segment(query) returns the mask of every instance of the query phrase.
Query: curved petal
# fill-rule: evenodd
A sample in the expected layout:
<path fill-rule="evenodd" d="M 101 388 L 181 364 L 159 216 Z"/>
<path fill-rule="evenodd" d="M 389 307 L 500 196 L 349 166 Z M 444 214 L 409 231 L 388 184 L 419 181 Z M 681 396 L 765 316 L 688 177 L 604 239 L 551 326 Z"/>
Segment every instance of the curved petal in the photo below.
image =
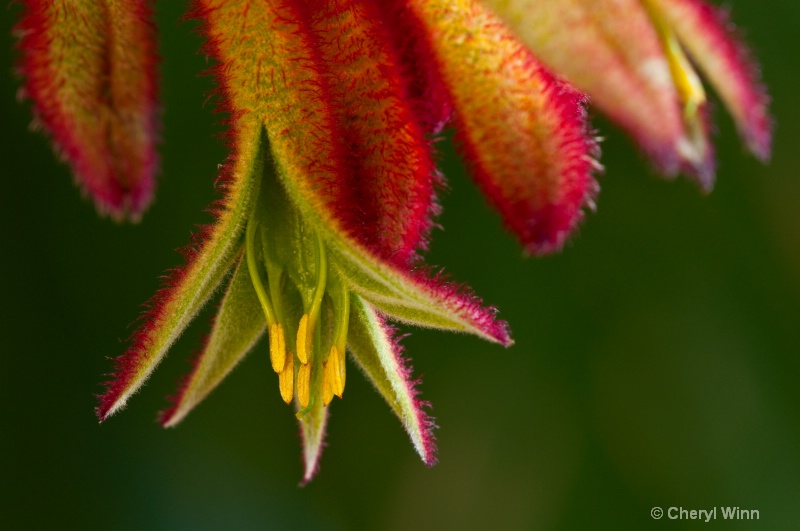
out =
<path fill-rule="evenodd" d="M 24 15 L 16 30 L 20 37 L 18 46 L 22 53 L 19 69 L 25 80 L 23 94 L 32 99 L 36 121 L 53 140 L 55 149 L 71 166 L 79 184 L 94 200 L 99 211 L 120 219 L 128 217 L 136 221 L 152 198 L 157 161 L 155 146 L 158 128 L 156 114 L 156 46 L 150 1 L 102 2 L 97 0 L 78 2 L 56 2 L 41 0 L 27 0 Z"/>
<path fill-rule="evenodd" d="M 342 143 L 343 173 L 338 177 L 331 204 L 341 225 L 362 243 L 383 258 L 405 267 L 420 245 L 424 245 L 431 227 L 431 217 L 438 210 L 434 200 L 434 185 L 439 178 L 430 156 L 430 148 L 406 98 L 407 86 L 398 59 L 379 23 L 379 8 L 371 3 L 353 0 L 335 0 L 316 3 L 307 10 L 313 44 L 319 55 L 319 69 L 328 97 L 336 132 L 334 138 Z"/>
<path fill-rule="evenodd" d="M 758 68 L 750 56 L 749 50 L 738 40 L 726 12 L 699 0 L 646 0 L 675 32 L 678 38 L 698 67 L 704 73 L 721 97 L 734 118 L 740 133 L 750 150 L 763 161 L 770 158 L 772 125 L 768 109 L 769 98 L 765 88 L 761 83 Z"/>
<path fill-rule="evenodd" d="M 266 328 L 259 301 L 255 293 L 247 266 L 240 253 L 239 262 L 234 271 L 226 293 L 216 314 L 210 335 L 205 346 L 194 362 L 194 368 L 183 384 L 172 406 L 160 415 L 160 421 L 164 427 L 171 427 L 176 425 L 218 385 L 245 356 L 262 336 Z"/>
<path fill-rule="evenodd" d="M 582 95 L 566 84 L 557 80 L 539 64 L 526 47 L 488 10 L 472 0 L 452 1 L 412 1 L 413 9 L 426 26 L 445 82 L 454 102 L 460 138 L 476 179 L 493 204 L 502 214 L 507 227 L 515 233 L 529 252 L 544 253 L 558 250 L 581 218 L 583 206 L 593 206 L 593 197 L 598 187 L 591 172 L 599 166 L 592 157 L 598 149 L 589 135 Z"/>
<path fill-rule="evenodd" d="M 428 134 L 439 134 L 453 115 L 452 103 L 439 73 L 427 32 L 410 10 L 408 0 L 382 0 L 380 14 L 384 30 L 393 44 L 398 56 L 398 61 L 406 81 L 406 90 L 405 99 L 409 102 L 416 116 L 416 120 Z"/>
<path fill-rule="evenodd" d="M 431 467 L 436 463 L 436 450 L 433 430 L 436 426 L 433 420 L 425 411 L 429 404 L 419 400 L 416 386 L 419 382 L 411 379 L 411 370 L 402 356 L 402 350 L 394 337 L 394 331 L 371 305 L 356 295 L 352 300 L 352 313 L 348 335 L 348 346 L 354 359 L 403 424 L 416 450 L 424 462 Z"/>
<path fill-rule="evenodd" d="M 695 145 L 697 138 L 685 131 L 681 102 L 659 34 L 641 0 L 486 0 L 487 4 L 504 20 L 550 70 L 562 76 L 587 93 L 595 105 L 630 132 L 666 174 L 673 175 L 687 165 L 697 173 L 706 174 L 710 171 L 705 166 L 710 159 L 702 149 L 706 144 Z"/>

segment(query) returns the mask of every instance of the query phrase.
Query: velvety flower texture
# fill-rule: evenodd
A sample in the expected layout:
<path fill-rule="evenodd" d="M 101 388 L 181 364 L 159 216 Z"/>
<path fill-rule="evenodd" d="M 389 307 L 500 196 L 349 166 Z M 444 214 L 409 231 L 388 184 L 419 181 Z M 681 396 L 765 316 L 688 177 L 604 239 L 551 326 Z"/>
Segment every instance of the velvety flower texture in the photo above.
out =
<path fill-rule="evenodd" d="M 347 352 L 397 415 L 425 463 L 435 463 L 433 427 L 397 341 L 391 321 L 470 333 L 505 346 L 512 344 L 506 325 L 464 286 L 450 283 L 421 264 L 436 212 L 436 191 L 443 181 L 433 162 L 431 140 L 449 121 L 476 182 L 527 251 L 536 255 L 559 250 L 596 196 L 597 147 L 586 120 L 585 98 L 570 82 L 631 133 L 664 173 L 689 172 L 707 190 L 713 185 L 713 156 L 708 137 L 705 89 L 693 65 L 707 77 L 733 115 L 749 148 L 762 159 L 769 155 L 770 129 L 766 98 L 753 65 L 720 12 L 699 0 L 197 0 L 191 15 L 202 22 L 224 109 L 230 113 L 230 156 L 218 181 L 225 196 L 213 207 L 217 217 L 186 250 L 186 266 L 170 273 L 165 287 L 154 297 L 130 348 L 121 358 L 96 411 L 103 420 L 124 406 L 145 381 L 183 330 L 221 285 L 226 288 L 209 337 L 162 422 L 171 427 L 185 417 L 265 335 L 280 397 L 295 406 L 303 437 L 306 481 L 316 472 L 330 401 L 344 394 Z M 21 28 L 22 70 L 37 115 L 101 209 L 136 216 L 144 207 L 151 188 L 153 161 L 153 49 L 149 5 L 143 1 L 88 1 L 79 9 L 70 3 L 28 1 Z"/>
<path fill-rule="evenodd" d="M 52 137 L 55 150 L 72 167 L 76 180 L 85 193 L 92 197 L 99 211 L 116 219 L 138 219 L 152 198 L 157 161 L 155 146 L 157 136 L 156 79 L 157 56 L 151 6 L 147 0 L 106 1 L 25 0 L 26 11 L 16 29 L 22 54 L 19 70 L 25 82 L 20 95 L 33 101 L 34 125 Z"/>

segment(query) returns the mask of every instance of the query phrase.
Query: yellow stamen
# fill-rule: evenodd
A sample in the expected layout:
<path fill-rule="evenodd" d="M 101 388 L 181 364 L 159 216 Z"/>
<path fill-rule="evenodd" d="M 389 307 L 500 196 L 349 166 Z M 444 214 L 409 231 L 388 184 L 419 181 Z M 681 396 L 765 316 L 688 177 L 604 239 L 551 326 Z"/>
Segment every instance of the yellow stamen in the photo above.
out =
<path fill-rule="evenodd" d="M 346 378 L 346 360 L 345 351 L 343 350 L 339 352 L 339 376 L 341 384 L 338 396 L 341 398 L 345 388 Z"/>
<path fill-rule="evenodd" d="M 334 395 L 332 384 L 332 379 L 331 370 L 333 366 L 330 359 L 324 364 L 323 374 L 322 391 L 323 405 L 326 406 L 331 402 Z"/>
<path fill-rule="evenodd" d="M 696 119 L 697 110 L 706 102 L 706 95 L 702 83 L 683 50 L 674 34 L 670 32 L 663 37 L 673 79 L 678 89 L 684 108 L 684 117 L 690 121 Z"/>
<path fill-rule="evenodd" d="M 313 297 L 310 304 L 306 305 L 306 311 L 300 321 L 297 334 L 297 353 L 298 357 L 302 363 L 310 363 L 312 356 L 312 340 L 316 331 L 318 319 L 327 282 L 327 261 L 324 244 L 319 235 L 316 235 L 315 246 L 316 256 L 317 262 L 316 267 L 317 283 L 313 292 Z"/>
<path fill-rule="evenodd" d="M 274 323 L 269 328 L 270 358 L 273 370 L 277 373 L 281 373 L 284 367 L 286 359 L 286 353 L 285 336 L 283 326 L 279 323 Z"/>
<path fill-rule="evenodd" d="M 327 361 L 331 365 L 332 389 L 334 393 L 341 398 L 345 384 L 345 352 L 349 325 L 350 303 L 350 292 L 341 280 L 336 272 L 332 270 L 329 276 L 328 284 L 334 310 L 335 319 L 333 344 Z"/>
<path fill-rule="evenodd" d="M 331 385 L 333 393 L 341 399 L 344 389 L 344 369 L 344 353 L 339 351 L 338 346 L 332 346 L 330 354 L 327 363 L 331 367 L 330 371 L 331 377 Z"/>
<path fill-rule="evenodd" d="M 697 120 L 697 111 L 706 101 L 706 94 L 701 81 L 686 55 L 677 37 L 652 2 L 644 2 L 660 36 L 669 65 L 671 75 L 684 107 L 684 119 L 690 123 Z"/>
<path fill-rule="evenodd" d="M 308 348 L 310 345 L 310 338 L 308 332 L 308 326 L 309 316 L 308 314 L 304 314 L 301 319 L 298 328 L 296 344 L 298 358 L 302 364 L 308 364 L 309 360 L 309 355 Z"/>
<path fill-rule="evenodd" d="M 311 379 L 311 363 L 305 363 L 300 366 L 297 376 L 297 396 L 301 407 L 306 408 L 310 401 Z"/>
<path fill-rule="evenodd" d="M 285 403 L 290 404 L 292 400 L 294 391 L 294 356 L 290 351 L 285 358 L 285 363 L 282 370 L 279 373 L 279 387 L 281 396 Z"/>

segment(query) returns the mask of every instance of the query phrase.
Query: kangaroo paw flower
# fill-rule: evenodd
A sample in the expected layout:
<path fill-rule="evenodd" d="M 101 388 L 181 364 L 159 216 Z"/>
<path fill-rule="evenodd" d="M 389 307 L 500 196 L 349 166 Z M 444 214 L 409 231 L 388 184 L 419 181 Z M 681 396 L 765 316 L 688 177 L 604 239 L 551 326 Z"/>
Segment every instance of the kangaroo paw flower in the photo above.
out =
<path fill-rule="evenodd" d="M 395 323 L 468 333 L 507 347 L 512 344 L 508 326 L 469 289 L 424 265 L 422 259 L 439 206 L 435 195 L 444 180 L 434 165 L 430 136 L 450 121 L 474 179 L 528 252 L 540 254 L 560 249 L 595 201 L 598 148 L 586 118 L 586 97 L 563 79 L 571 79 L 640 140 L 667 172 L 688 169 L 709 189 L 714 175 L 703 88 L 692 62 L 699 65 L 727 102 L 754 152 L 766 157 L 770 138 L 765 97 L 741 50 L 703 4 L 663 0 L 533 1 L 519 0 L 356 0 L 302 1 L 197 0 L 192 16 L 200 19 L 229 121 L 231 154 L 220 175 L 224 197 L 215 205 L 216 221 L 202 230 L 185 253 L 187 265 L 170 273 L 163 289 L 154 296 L 128 351 L 121 355 L 96 411 L 102 421 L 123 407 L 149 376 L 201 308 L 219 290 L 224 292 L 209 337 L 160 422 L 172 427 L 184 419 L 266 335 L 269 344 L 261 350 L 270 360 L 275 399 L 291 405 L 300 427 L 304 459 L 303 484 L 316 474 L 332 404 L 345 396 L 349 365 L 359 367 L 401 422 L 424 464 L 436 463 L 434 423 L 396 338 Z"/>
<path fill-rule="evenodd" d="M 55 150 L 71 167 L 81 189 L 92 197 L 99 212 L 117 219 L 137 220 L 149 204 L 153 193 L 157 159 L 155 148 L 158 126 L 156 113 L 156 43 L 149 0 L 128 0 L 124 1 L 90 0 L 76 2 L 25 0 L 25 12 L 16 28 L 21 56 L 18 69 L 25 81 L 21 95 L 32 100 L 35 125 L 52 138 Z"/>

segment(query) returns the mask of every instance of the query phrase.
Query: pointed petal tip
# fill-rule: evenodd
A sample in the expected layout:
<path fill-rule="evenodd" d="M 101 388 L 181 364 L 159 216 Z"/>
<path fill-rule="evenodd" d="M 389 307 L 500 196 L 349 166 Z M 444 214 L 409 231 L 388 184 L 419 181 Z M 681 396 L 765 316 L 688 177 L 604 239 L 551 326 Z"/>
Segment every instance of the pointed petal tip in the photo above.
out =
<path fill-rule="evenodd" d="M 432 467 L 438 463 L 435 430 L 439 427 L 429 412 L 431 408 L 431 402 L 419 399 L 421 379 L 407 380 L 407 393 L 412 398 L 413 422 L 407 417 L 403 422 L 416 451 L 426 466 Z M 397 358 L 400 363 L 404 378 L 409 378 L 412 370 L 406 359 L 398 351 Z"/>
<path fill-rule="evenodd" d="M 104 409 L 97 407 L 95 409 L 95 414 L 98 419 L 98 423 L 102 424 L 109 418 L 110 414 Z"/>
<path fill-rule="evenodd" d="M 98 403 L 95 412 L 100 422 L 104 422 L 111 416 L 125 407 L 128 398 L 136 392 L 143 384 L 149 374 L 146 364 L 142 364 L 141 355 L 145 331 L 140 330 L 134 333 L 132 346 L 124 353 L 114 360 L 114 371 L 109 375 L 110 379 L 104 382 L 105 392 L 97 396 Z"/>
<path fill-rule="evenodd" d="M 744 141 L 749 151 L 758 159 L 763 163 L 767 163 L 771 160 L 772 152 L 772 137 L 774 125 L 770 118 L 765 118 L 764 123 L 750 128 L 744 132 Z"/>
<path fill-rule="evenodd" d="M 320 458 L 325 444 L 324 440 L 326 433 L 326 429 L 328 413 L 328 408 L 322 406 L 322 398 L 319 394 L 316 398 L 316 404 L 303 417 L 299 419 L 300 433 L 303 448 L 302 455 L 304 466 L 303 476 L 299 486 L 303 486 L 309 483 L 316 475 L 318 471 Z"/>
<path fill-rule="evenodd" d="M 304 462 L 303 475 L 301 480 L 298 484 L 299 487 L 305 487 L 315 478 L 319 471 L 319 460 L 321 452 L 321 448 L 317 453 L 318 454 L 312 456 L 304 454 Z"/>
<path fill-rule="evenodd" d="M 688 45 L 692 51 L 736 121 L 742 140 L 753 155 L 766 164 L 771 157 L 771 148 L 774 123 L 769 111 L 770 97 L 767 89 L 763 82 L 759 65 L 750 49 L 743 40 L 740 31 L 732 21 L 728 10 L 698 1 L 688 3 L 693 7 L 689 10 L 696 17 L 703 30 L 691 36 L 684 30 Z M 695 19 L 691 16 L 684 16 L 683 22 L 690 25 Z"/>
<path fill-rule="evenodd" d="M 115 370 L 110 375 L 111 378 L 103 384 L 106 389 L 104 393 L 97 395 L 97 405 L 95 409 L 95 413 L 101 423 L 104 422 L 126 406 L 128 398 L 138 389 L 138 385 L 131 383 L 135 381 L 135 368 L 133 364 L 133 358 L 130 354 L 130 350 L 115 360 Z"/>
<path fill-rule="evenodd" d="M 429 467 L 435 466 L 438 462 L 436 439 L 434 431 L 439 427 L 432 416 L 428 412 L 431 408 L 430 402 L 417 399 L 419 394 L 418 387 L 420 383 L 420 378 L 412 383 L 412 392 L 414 395 L 414 406 L 417 418 L 420 419 L 422 426 L 418 438 L 412 438 L 416 450 L 425 465 Z"/>
<path fill-rule="evenodd" d="M 164 428 L 173 428 L 179 423 L 182 418 L 175 418 L 175 408 L 170 408 L 158 413 L 157 422 Z"/>
<path fill-rule="evenodd" d="M 167 397 L 169 404 L 166 408 L 159 412 L 157 416 L 157 422 L 164 428 L 170 428 L 174 427 L 181 422 L 191 408 L 181 408 L 182 400 L 189 383 L 191 375 L 183 376 L 177 395 Z"/>
<path fill-rule="evenodd" d="M 84 198 L 92 201 L 99 216 L 106 217 L 119 224 L 126 223 L 137 224 L 141 222 L 144 214 L 151 205 L 154 197 L 155 170 L 142 177 L 142 190 L 115 190 L 111 192 L 93 188 L 85 183 L 93 180 L 82 177 L 76 178 L 77 184 L 81 188 Z"/>
<path fill-rule="evenodd" d="M 496 342 L 504 347 L 508 348 L 514 345 L 515 342 L 512 338 L 509 324 L 503 320 L 495 320 L 491 332 L 491 336 Z"/>
<path fill-rule="evenodd" d="M 716 161 L 712 150 L 700 156 L 696 153 L 689 156 L 679 148 L 666 155 L 664 152 L 656 153 L 643 147 L 652 165 L 653 170 L 662 178 L 668 181 L 673 181 L 680 176 L 684 176 L 693 181 L 703 194 L 708 194 L 713 190 L 716 180 Z"/>
<path fill-rule="evenodd" d="M 562 251 L 565 245 L 575 233 L 583 220 L 586 211 L 594 212 L 596 208 L 596 201 L 600 188 L 599 184 L 590 173 L 585 173 L 586 177 L 584 184 L 573 192 L 574 198 L 570 198 L 559 204 L 550 204 L 528 217 L 524 224 L 524 229 L 515 231 L 523 246 L 526 255 L 540 257 L 558 253 Z M 599 164 L 595 164 L 592 170 L 598 172 L 603 169 Z"/>
<path fill-rule="evenodd" d="M 709 150 L 702 159 L 696 160 L 692 160 L 684 159 L 681 164 L 681 172 L 693 180 L 703 194 L 709 194 L 713 191 L 716 180 L 716 161 L 714 155 L 713 150 Z"/>
<path fill-rule="evenodd" d="M 714 159 L 695 166 L 687 166 L 683 171 L 693 179 L 703 194 L 708 195 L 713 191 L 716 180 L 716 165 Z"/>
<path fill-rule="evenodd" d="M 303 476 L 301 480 L 298 484 L 299 487 L 304 487 L 308 485 L 314 478 L 317 474 L 319 470 L 319 466 L 318 462 L 311 464 L 305 463 Z"/>
<path fill-rule="evenodd" d="M 231 184 L 233 175 L 223 172 L 221 179 L 226 195 L 219 207 L 216 224 L 201 225 L 199 232 L 193 235 L 188 245 L 180 250 L 187 265 L 169 270 L 162 279 L 162 286 L 150 300 L 144 305 L 146 309 L 139 319 L 137 329 L 131 336 L 129 348 L 114 361 L 114 369 L 105 385 L 106 391 L 100 396 L 96 412 L 101 421 L 106 419 L 124 406 L 126 401 L 142 386 L 175 341 L 209 299 L 234 265 L 240 252 L 240 247 L 234 244 L 242 230 L 244 213 L 248 211 L 251 187 Z M 173 424 L 180 420 L 168 411 L 166 422 Z"/>
<path fill-rule="evenodd" d="M 128 398 L 136 391 L 126 390 L 122 383 L 123 379 L 114 375 L 115 379 L 105 383 L 107 390 L 105 393 L 96 395 L 98 405 L 95 408 L 95 413 L 100 423 L 104 423 L 111 417 L 122 410 L 127 406 Z"/>
<path fill-rule="evenodd" d="M 435 304 L 440 305 L 449 313 L 456 315 L 461 322 L 458 328 L 446 327 L 420 320 L 408 319 L 408 317 L 382 304 L 377 305 L 382 313 L 392 319 L 425 327 L 449 329 L 463 332 L 475 335 L 488 341 L 506 346 L 513 344 L 511 337 L 508 323 L 498 318 L 498 307 L 485 305 L 482 299 L 474 293 L 472 289 L 464 283 L 452 282 L 443 271 L 433 271 L 427 267 L 420 267 L 408 274 L 408 279 L 424 290 L 428 292 Z"/>
<path fill-rule="evenodd" d="M 461 287 L 460 292 L 455 294 L 460 297 L 465 310 L 470 314 L 476 330 L 487 340 L 509 348 L 515 343 L 511 337 L 510 325 L 505 321 L 497 318 L 499 311 L 495 306 L 484 306 L 482 300 L 469 289 L 465 287 Z"/>

